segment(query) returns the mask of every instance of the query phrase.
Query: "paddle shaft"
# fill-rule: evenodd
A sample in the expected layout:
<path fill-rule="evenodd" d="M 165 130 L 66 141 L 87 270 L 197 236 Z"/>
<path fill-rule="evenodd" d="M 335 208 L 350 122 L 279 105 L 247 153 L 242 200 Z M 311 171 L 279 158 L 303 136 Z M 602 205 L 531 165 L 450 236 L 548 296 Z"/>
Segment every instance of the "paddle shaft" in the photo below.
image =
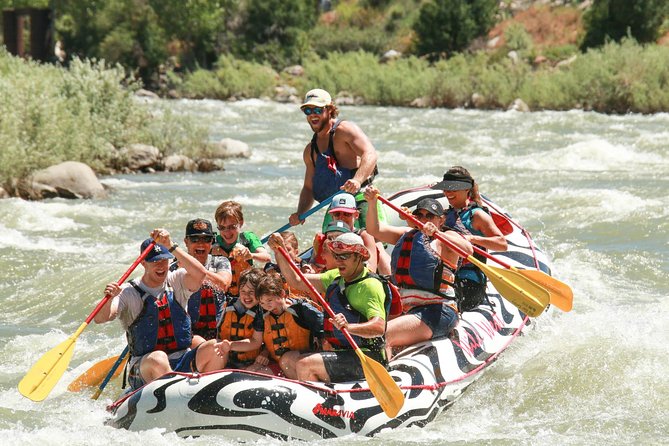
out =
<path fill-rule="evenodd" d="M 300 278 L 308 287 L 311 293 L 323 307 L 331 318 L 335 319 L 335 315 L 330 306 L 304 275 L 297 265 L 294 264 L 289 255 L 283 247 L 278 247 L 278 249 L 281 254 Z M 354 350 L 360 349 L 346 328 L 340 329 Z"/>
<path fill-rule="evenodd" d="M 119 366 L 123 363 L 125 358 L 129 352 L 129 347 L 127 344 L 123 351 L 118 358 L 109 371 L 103 381 L 98 388 L 91 398 L 97 400 L 107 385 L 114 375 Z"/>
<path fill-rule="evenodd" d="M 337 191 L 329 197 L 322 201 L 318 204 L 312 208 L 298 216 L 300 221 L 304 220 L 311 215 L 324 207 L 330 203 L 333 197 L 342 191 Z M 290 223 L 288 223 L 283 226 L 262 238 L 260 243 L 265 244 L 268 240 L 272 233 L 279 233 L 289 229 L 292 227 Z"/>

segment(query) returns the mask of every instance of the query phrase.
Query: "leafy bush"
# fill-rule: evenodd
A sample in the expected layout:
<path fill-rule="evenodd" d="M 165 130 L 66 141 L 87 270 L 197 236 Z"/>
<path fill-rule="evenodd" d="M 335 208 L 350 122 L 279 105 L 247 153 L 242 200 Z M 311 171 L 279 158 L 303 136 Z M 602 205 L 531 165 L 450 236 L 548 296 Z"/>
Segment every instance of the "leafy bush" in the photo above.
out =
<path fill-rule="evenodd" d="M 85 162 L 97 170 L 105 170 L 115 153 L 115 149 L 131 143 L 149 142 L 165 150 L 176 150 L 178 146 L 199 148 L 204 133 L 182 120 L 160 114 L 152 115 L 147 108 L 134 99 L 133 92 L 139 87 L 135 82 L 127 83 L 123 69 L 119 66 L 112 68 L 101 62 L 73 60 L 68 70 L 53 66 L 41 65 L 10 56 L 5 50 L 0 50 L 0 145 L 0 183 L 5 184 L 12 178 L 23 178 L 33 171 L 68 160 Z M 178 139 L 170 139 L 178 135 L 166 132 L 168 128 L 182 129 Z"/>
<path fill-rule="evenodd" d="M 586 13 L 584 17 L 586 32 L 582 44 L 584 49 L 603 45 L 608 39 L 617 42 L 628 36 L 633 38 L 642 43 L 653 42 L 657 39 L 660 27 L 669 12 L 669 3 L 665 0 L 595 0 L 592 6 Z"/>
<path fill-rule="evenodd" d="M 433 58 L 437 58 L 443 54 L 450 55 L 463 50 L 477 37 L 484 35 L 492 27 L 498 8 L 498 0 L 429 0 L 421 6 L 419 16 L 414 26 L 414 30 L 417 37 L 417 52 L 422 55 L 429 55 Z"/>

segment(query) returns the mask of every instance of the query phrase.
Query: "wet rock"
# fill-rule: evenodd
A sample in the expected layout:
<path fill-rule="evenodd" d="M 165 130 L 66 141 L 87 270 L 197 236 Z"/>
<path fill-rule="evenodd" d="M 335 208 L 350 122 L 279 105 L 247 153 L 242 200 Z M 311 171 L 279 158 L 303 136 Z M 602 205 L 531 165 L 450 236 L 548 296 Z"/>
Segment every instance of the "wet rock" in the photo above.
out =
<path fill-rule="evenodd" d="M 89 198 L 103 198 L 106 194 L 105 190 L 93 170 L 87 165 L 83 163 L 71 161 L 67 161 L 36 172 L 28 179 L 24 181 L 21 188 L 27 195 L 23 198 L 34 199 L 38 199 L 59 197 L 72 199 Z"/>
<path fill-rule="evenodd" d="M 163 162 L 165 171 L 169 172 L 188 171 L 192 172 L 197 169 L 197 165 L 195 161 L 184 155 L 171 155 L 166 157 Z"/>
<path fill-rule="evenodd" d="M 520 112 L 529 112 L 530 110 L 529 106 L 522 100 L 523 99 L 518 98 L 513 101 L 513 102 L 508 108 L 507 110 L 512 110 Z"/>
<path fill-rule="evenodd" d="M 201 172 L 209 172 L 225 170 L 224 163 L 222 159 L 217 159 L 205 158 L 197 161 L 197 170 Z"/>
<path fill-rule="evenodd" d="M 116 165 L 114 167 L 120 170 L 126 168 L 132 171 L 139 171 L 148 172 L 150 168 L 154 170 L 161 167 L 161 153 L 159 149 L 153 146 L 142 144 L 130 144 L 132 145 L 120 149 L 117 159 L 114 161 Z"/>
<path fill-rule="evenodd" d="M 146 98 L 157 99 L 159 99 L 159 95 L 154 92 L 144 89 L 140 89 L 135 92 L 135 96 Z"/>
<path fill-rule="evenodd" d="M 417 98 L 413 100 L 410 104 L 411 107 L 422 108 L 429 108 L 431 105 L 431 100 L 429 97 L 425 96 L 423 97 Z"/>
<path fill-rule="evenodd" d="M 212 147 L 212 158 L 249 158 L 251 155 L 251 150 L 247 144 L 241 141 L 229 138 L 224 138 L 216 145 Z"/>
<path fill-rule="evenodd" d="M 485 105 L 485 99 L 481 94 L 477 93 L 473 93 L 471 97 L 471 106 L 478 109 L 483 108 Z"/>
<path fill-rule="evenodd" d="M 342 91 L 337 94 L 334 102 L 338 105 L 364 105 L 365 103 L 364 99 L 359 96 L 355 96 L 351 93 L 346 91 Z"/>
<path fill-rule="evenodd" d="M 0 186 L 0 199 L 9 198 L 10 196 L 10 195 L 4 188 Z"/>

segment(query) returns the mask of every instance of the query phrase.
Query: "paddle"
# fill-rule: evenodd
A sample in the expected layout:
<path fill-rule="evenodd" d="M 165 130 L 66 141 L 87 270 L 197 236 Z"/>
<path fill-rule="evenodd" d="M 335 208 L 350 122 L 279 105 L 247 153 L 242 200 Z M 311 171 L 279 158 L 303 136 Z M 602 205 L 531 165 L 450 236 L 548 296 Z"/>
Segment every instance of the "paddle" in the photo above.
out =
<path fill-rule="evenodd" d="M 80 326 L 75 333 L 66 340 L 42 356 L 28 372 L 20 382 L 18 386 L 19 392 L 24 396 L 36 402 L 44 400 L 62 376 L 66 369 L 70 361 L 74 351 L 74 346 L 78 337 L 107 302 L 111 297 L 111 295 L 105 295 L 88 317 Z M 142 260 L 146 257 L 153 247 L 156 242 L 151 242 L 119 280 L 118 283 L 124 282 Z"/>
<path fill-rule="evenodd" d="M 567 284 L 539 270 L 521 269 L 516 268 L 491 255 L 473 244 L 474 251 L 495 262 L 507 269 L 517 273 L 536 283 L 548 291 L 550 298 L 550 304 L 554 305 L 558 308 L 566 312 L 572 311 L 573 303 L 573 292 Z"/>
<path fill-rule="evenodd" d="M 75 392 L 79 392 L 85 388 L 99 386 L 104 380 L 107 375 L 113 368 L 119 360 L 123 362 L 123 358 L 120 354 L 119 355 L 104 359 L 96 363 L 88 369 L 68 385 L 68 391 Z M 114 368 L 114 377 L 120 373 L 120 369 L 117 374 Z"/>
<path fill-rule="evenodd" d="M 496 268 L 486 264 L 469 255 L 444 237 L 437 231 L 433 236 L 439 240 L 461 256 L 466 258 L 483 272 L 493 284 L 500 294 L 524 313 L 532 317 L 539 316 L 550 302 L 549 292 L 537 283 L 513 270 Z M 378 199 L 402 215 L 421 229 L 424 225 L 412 215 L 378 194 Z"/>
<path fill-rule="evenodd" d="M 404 396 L 400 388 L 390 375 L 384 366 L 365 355 L 356 343 L 349 333 L 347 329 L 343 328 L 342 332 L 360 360 L 366 380 L 372 393 L 378 401 L 385 414 L 392 419 L 398 414 L 404 403 Z M 278 250 L 290 266 L 298 275 L 301 279 L 309 288 L 312 294 L 319 302 L 327 312 L 330 317 L 334 318 L 335 315 L 329 305 L 306 278 L 299 268 L 292 260 L 284 248 L 279 247 Z"/>
<path fill-rule="evenodd" d="M 505 268 L 513 270 L 523 275 L 536 282 L 546 289 L 550 295 L 550 304 L 554 305 L 558 308 L 566 312 L 572 311 L 573 303 L 573 291 L 567 284 L 539 270 L 517 269 L 488 254 L 486 251 L 474 246 L 474 250 L 478 253 L 496 262 Z M 531 238 L 525 229 L 511 218 L 505 215 L 503 217 L 509 222 L 519 228 L 528 239 L 531 248 L 534 253 L 534 247 Z M 502 212 L 492 203 L 483 197 L 487 205 L 501 216 Z"/>
<path fill-rule="evenodd" d="M 342 192 L 343 191 L 338 191 L 333 194 L 315 206 L 299 216 L 299 221 L 305 220 L 314 213 L 326 206 L 330 204 L 334 196 Z M 276 230 L 270 233 L 261 239 L 261 243 L 264 244 L 268 241 L 272 233 L 279 233 L 289 229 L 293 226 L 288 223 Z"/>
<path fill-rule="evenodd" d="M 120 374 L 128 360 L 129 347 L 127 344 L 123 351 L 111 368 L 102 382 L 99 386 L 95 393 L 90 397 L 94 400 L 97 400 L 111 379 L 115 377 Z M 123 366 L 120 365 L 123 364 Z"/>

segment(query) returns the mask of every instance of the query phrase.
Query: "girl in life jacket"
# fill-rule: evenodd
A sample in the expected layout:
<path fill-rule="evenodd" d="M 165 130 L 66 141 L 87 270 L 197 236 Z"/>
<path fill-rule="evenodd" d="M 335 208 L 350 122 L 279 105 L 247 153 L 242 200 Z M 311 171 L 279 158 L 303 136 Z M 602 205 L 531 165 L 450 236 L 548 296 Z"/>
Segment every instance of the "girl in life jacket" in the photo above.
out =
<path fill-rule="evenodd" d="M 504 251 L 508 249 L 507 241 L 501 231 L 496 225 L 487 208 L 483 206 L 476 182 L 468 171 L 464 167 L 454 166 L 445 173 L 442 181 L 431 187 L 442 191 L 448 200 L 450 206 L 446 213 L 445 227 L 461 233 L 466 240 L 484 250 Z M 487 279 L 481 270 L 471 263 L 465 260 L 456 275 L 455 290 L 460 311 L 469 311 L 475 308 L 487 299 L 486 288 Z M 484 263 L 487 259 L 482 255 L 477 253 L 473 256 Z"/>
<path fill-rule="evenodd" d="M 269 272 L 260 281 L 256 289 L 256 294 L 264 311 L 264 330 L 263 339 L 265 347 L 257 357 L 255 363 L 247 369 L 277 375 L 283 372 L 287 378 L 296 379 L 297 375 L 294 365 L 294 361 L 282 361 L 283 358 L 314 350 L 314 347 L 319 345 L 323 335 L 323 313 L 308 301 L 304 299 L 297 299 L 288 297 L 285 291 L 283 278 L 276 272 Z"/>
<path fill-rule="evenodd" d="M 255 233 L 248 231 L 240 231 L 244 224 L 244 219 L 241 205 L 234 201 L 224 201 L 218 207 L 215 213 L 215 218 L 219 232 L 216 238 L 216 242 L 212 248 L 211 254 L 215 256 L 223 255 L 230 260 L 232 271 L 232 281 L 228 290 L 229 296 L 239 296 L 239 282 L 241 273 L 253 266 L 255 262 L 265 263 L 272 261 L 270 256 Z"/>
<path fill-rule="evenodd" d="M 424 225 L 421 231 L 411 227 L 392 226 L 379 221 L 372 213 L 367 216 L 367 230 L 378 240 L 395 245 L 391 261 L 393 282 L 399 287 L 404 311 L 403 315 L 389 321 L 386 334 L 389 353 L 391 349 L 410 345 L 437 337 L 448 335 L 457 322 L 458 316 L 453 286 L 456 271 L 461 259 L 458 254 L 432 235 L 444 224 L 443 208 L 439 202 L 431 198 L 425 198 L 417 204 L 413 214 Z M 471 244 L 452 230 L 439 233 L 447 240 L 469 255 L 473 252 Z M 379 191 L 375 186 L 369 186 L 364 194 L 370 205 L 376 204 Z"/>
<path fill-rule="evenodd" d="M 230 299 L 225 306 L 219 325 L 219 342 L 215 344 L 214 349 L 220 360 L 219 368 L 235 368 L 244 369 L 253 364 L 261 349 L 264 329 L 263 313 L 255 293 L 255 289 L 265 273 L 256 267 L 245 271 L 240 276 L 240 293 L 238 297 Z"/>

